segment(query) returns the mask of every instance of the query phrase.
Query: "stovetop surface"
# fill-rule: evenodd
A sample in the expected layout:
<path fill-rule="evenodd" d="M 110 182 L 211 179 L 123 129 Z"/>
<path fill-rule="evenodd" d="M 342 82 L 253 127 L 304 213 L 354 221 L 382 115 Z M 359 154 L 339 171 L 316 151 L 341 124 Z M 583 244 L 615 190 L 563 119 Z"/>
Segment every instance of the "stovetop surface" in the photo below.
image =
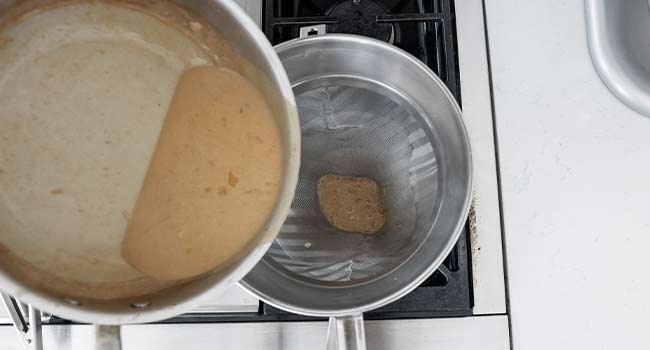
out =
<path fill-rule="evenodd" d="M 436 73 L 446 85 L 460 104 L 461 103 L 454 8 L 453 0 L 262 0 L 262 28 L 270 42 L 274 45 L 299 37 L 300 28 L 325 24 L 327 33 L 341 33 L 365 35 L 392 43 L 418 58 Z M 440 268 L 415 290 L 402 298 L 381 308 L 363 314 L 366 319 L 424 318 L 472 315 L 473 302 L 471 280 L 471 268 L 468 241 L 468 225 L 465 225 L 465 232 Z M 288 313 L 261 302 L 257 312 L 223 313 L 190 313 L 167 320 L 161 323 L 206 322 L 289 321 L 318 319 Z M 67 321 L 54 318 L 49 323 L 67 323 Z"/>

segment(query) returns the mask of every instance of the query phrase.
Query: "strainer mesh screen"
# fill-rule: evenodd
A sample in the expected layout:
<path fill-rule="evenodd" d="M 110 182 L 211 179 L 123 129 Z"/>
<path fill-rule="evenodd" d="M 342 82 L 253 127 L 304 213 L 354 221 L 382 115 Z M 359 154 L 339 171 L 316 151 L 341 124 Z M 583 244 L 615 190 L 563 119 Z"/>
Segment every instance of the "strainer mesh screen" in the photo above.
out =
<path fill-rule="evenodd" d="M 296 93 L 302 138 L 300 177 L 295 197 L 288 217 L 280 233 L 266 256 L 287 269 L 309 279 L 332 282 L 344 282 L 370 278 L 390 269 L 408 257 L 417 247 L 422 238 L 415 235 L 418 210 L 428 210 L 425 216 L 430 217 L 437 194 L 437 164 L 431 142 L 415 109 L 396 94 L 386 97 L 386 90 L 355 84 L 340 83 Z M 370 177 L 382 188 L 386 222 L 384 227 L 373 236 L 343 232 L 328 224 L 319 208 L 316 188 L 319 177 L 326 174 Z M 423 200 L 431 202 L 421 206 Z"/>

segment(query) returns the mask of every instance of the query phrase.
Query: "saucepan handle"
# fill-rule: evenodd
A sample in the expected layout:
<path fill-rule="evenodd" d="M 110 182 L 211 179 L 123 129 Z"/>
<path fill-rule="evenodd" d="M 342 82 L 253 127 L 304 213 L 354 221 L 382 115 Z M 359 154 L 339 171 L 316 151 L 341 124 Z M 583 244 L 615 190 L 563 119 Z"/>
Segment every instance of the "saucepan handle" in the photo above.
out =
<path fill-rule="evenodd" d="M 110 325 L 95 325 L 95 350 L 122 350 L 121 341 L 121 333 L 120 326 Z"/>
<path fill-rule="evenodd" d="M 327 350 L 366 350 L 366 345 L 364 325 L 363 314 L 359 314 L 339 317 L 330 317 L 327 340 Z"/>

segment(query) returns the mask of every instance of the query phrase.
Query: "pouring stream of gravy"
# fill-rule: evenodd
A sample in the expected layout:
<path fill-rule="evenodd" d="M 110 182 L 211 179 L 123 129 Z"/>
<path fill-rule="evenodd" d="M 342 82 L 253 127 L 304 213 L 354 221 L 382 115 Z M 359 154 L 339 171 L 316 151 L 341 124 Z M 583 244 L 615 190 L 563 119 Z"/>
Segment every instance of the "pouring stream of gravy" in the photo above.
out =
<path fill-rule="evenodd" d="M 282 156 L 280 136 L 269 107 L 254 85 L 237 73 L 227 68 L 203 65 L 190 68 L 183 72 L 178 83 L 122 244 L 122 256 L 134 269 L 160 280 L 180 280 L 200 275 L 226 263 L 245 247 L 264 225 L 274 205 L 281 175 Z"/>

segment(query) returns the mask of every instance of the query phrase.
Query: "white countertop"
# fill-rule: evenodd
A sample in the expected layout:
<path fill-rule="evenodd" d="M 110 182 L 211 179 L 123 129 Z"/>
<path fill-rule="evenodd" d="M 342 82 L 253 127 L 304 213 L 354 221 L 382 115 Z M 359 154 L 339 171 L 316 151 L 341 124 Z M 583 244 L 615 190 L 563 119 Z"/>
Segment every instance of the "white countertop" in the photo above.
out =
<path fill-rule="evenodd" d="M 648 200 L 650 193 L 650 119 L 634 112 L 616 99 L 599 79 L 590 59 L 587 43 L 583 1 L 534 1 L 486 0 L 486 10 L 498 144 L 513 347 L 517 349 L 593 349 L 650 348 L 650 334 L 647 320 L 650 307 L 650 215 Z"/>

